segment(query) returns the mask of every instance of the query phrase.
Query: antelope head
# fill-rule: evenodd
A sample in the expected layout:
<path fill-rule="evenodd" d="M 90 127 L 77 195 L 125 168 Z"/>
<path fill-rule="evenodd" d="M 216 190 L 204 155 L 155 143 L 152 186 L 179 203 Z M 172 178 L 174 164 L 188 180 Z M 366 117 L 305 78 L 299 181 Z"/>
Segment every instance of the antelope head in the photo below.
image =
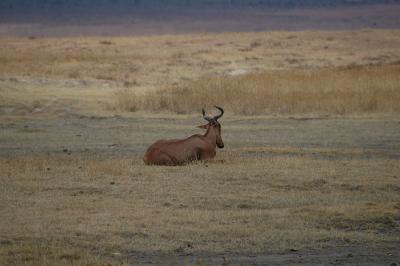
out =
<path fill-rule="evenodd" d="M 221 113 L 215 116 L 207 116 L 204 109 L 202 109 L 203 118 L 208 122 L 207 124 L 199 126 L 199 128 L 207 129 L 206 137 L 207 136 L 214 136 L 215 134 L 215 139 L 217 147 L 219 148 L 223 148 L 224 146 L 223 139 L 222 141 L 221 134 L 221 126 L 219 122 L 218 123 L 218 119 L 222 117 L 224 113 L 224 111 L 221 107 L 215 106 L 220 112 Z"/>

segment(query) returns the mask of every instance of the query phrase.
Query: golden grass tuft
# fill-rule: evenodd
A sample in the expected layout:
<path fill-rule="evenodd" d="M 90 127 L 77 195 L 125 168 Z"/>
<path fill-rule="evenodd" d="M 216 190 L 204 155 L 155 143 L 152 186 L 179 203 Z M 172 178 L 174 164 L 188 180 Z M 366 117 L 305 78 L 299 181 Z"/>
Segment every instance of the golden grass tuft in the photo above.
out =
<path fill-rule="evenodd" d="M 315 70 L 289 70 L 260 73 L 255 73 L 238 76 L 203 77 L 195 81 L 182 82 L 177 85 L 155 91 L 151 91 L 141 95 L 137 95 L 129 90 L 120 91 L 117 95 L 117 106 L 121 109 L 127 111 L 145 110 L 152 111 L 170 111 L 178 113 L 188 113 L 197 112 L 205 105 L 221 105 L 235 114 L 251 115 L 262 114 L 334 114 L 340 115 L 370 113 L 400 113 L 400 65 L 386 65 L 384 66 L 371 66 Z"/>

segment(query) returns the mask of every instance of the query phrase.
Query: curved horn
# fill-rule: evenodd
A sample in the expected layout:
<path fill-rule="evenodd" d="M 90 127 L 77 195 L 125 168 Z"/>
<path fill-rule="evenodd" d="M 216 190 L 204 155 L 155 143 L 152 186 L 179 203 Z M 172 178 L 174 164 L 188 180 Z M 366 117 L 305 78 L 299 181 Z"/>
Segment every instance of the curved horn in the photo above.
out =
<path fill-rule="evenodd" d="M 221 113 L 219 115 L 215 116 L 214 117 L 215 120 L 217 120 L 221 117 L 223 116 L 224 112 L 223 108 L 217 106 L 213 106 L 218 109 L 219 109 Z"/>
<path fill-rule="evenodd" d="M 202 111 L 203 117 L 206 121 L 210 122 L 212 118 L 206 116 L 204 108 L 202 108 Z"/>

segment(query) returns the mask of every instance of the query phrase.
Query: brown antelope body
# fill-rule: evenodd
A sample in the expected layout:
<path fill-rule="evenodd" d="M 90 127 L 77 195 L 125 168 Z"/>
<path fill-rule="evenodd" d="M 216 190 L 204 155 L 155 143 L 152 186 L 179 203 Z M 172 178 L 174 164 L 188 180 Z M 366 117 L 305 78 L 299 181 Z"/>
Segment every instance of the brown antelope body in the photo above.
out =
<path fill-rule="evenodd" d="M 221 126 L 218 121 L 219 118 L 223 116 L 224 110 L 220 107 L 214 106 L 220 110 L 220 114 L 216 116 L 210 117 L 206 116 L 204 109 L 202 111 L 204 119 L 208 121 L 208 124 L 200 126 L 199 127 L 207 130 L 204 135 L 195 134 L 185 139 L 167 140 L 158 140 L 148 148 L 142 160 L 148 165 L 181 165 L 191 161 L 211 159 L 216 155 L 216 147 L 223 148 L 224 144 L 221 137 Z"/>

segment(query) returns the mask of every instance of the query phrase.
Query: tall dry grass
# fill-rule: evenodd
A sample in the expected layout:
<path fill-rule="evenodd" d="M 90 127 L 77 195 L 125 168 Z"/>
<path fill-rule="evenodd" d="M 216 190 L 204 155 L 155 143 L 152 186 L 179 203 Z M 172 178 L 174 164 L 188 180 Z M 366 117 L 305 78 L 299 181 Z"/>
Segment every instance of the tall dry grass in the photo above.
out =
<path fill-rule="evenodd" d="M 370 66 L 315 70 L 289 70 L 250 74 L 238 76 L 225 76 L 203 77 L 194 82 L 190 81 L 182 82 L 177 85 L 139 95 L 127 89 L 120 91 L 116 94 L 116 103 L 118 108 L 127 111 L 147 110 L 152 111 L 170 111 L 178 113 L 185 113 L 198 112 L 202 107 L 216 104 L 221 105 L 234 113 L 247 115 L 264 114 L 337 114 L 341 115 L 363 113 L 400 113 L 400 65 L 386 65 L 384 66 Z"/>

